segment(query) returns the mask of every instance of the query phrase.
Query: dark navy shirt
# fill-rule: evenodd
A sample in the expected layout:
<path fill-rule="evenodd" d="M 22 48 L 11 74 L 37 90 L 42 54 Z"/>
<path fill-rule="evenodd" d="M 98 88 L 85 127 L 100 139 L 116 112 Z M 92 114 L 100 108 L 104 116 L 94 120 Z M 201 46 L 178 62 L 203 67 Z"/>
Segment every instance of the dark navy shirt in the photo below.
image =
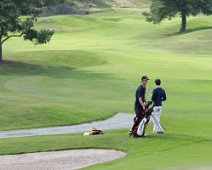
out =
<path fill-rule="evenodd" d="M 163 89 L 159 86 L 157 87 L 153 90 L 152 99 L 153 103 L 154 101 L 154 106 L 162 106 L 162 101 L 165 101 L 166 99 L 166 94 L 164 89 Z"/>
<path fill-rule="evenodd" d="M 140 113 L 143 112 L 143 109 L 139 101 L 139 97 L 141 97 L 143 102 L 145 101 L 145 96 L 146 88 L 141 85 L 137 88 L 135 95 L 135 103 L 134 108 L 136 113 Z"/>

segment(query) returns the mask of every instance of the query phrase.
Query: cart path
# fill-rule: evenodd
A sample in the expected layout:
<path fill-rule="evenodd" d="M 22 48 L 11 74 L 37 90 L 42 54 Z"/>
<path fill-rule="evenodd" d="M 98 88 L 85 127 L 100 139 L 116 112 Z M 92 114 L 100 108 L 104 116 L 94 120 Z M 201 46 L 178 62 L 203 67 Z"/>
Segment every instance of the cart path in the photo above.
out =
<path fill-rule="evenodd" d="M 81 150 L 75 150 L 59 151 L 49 152 L 29 153 L 25 154 L 13 155 L 0 156 L 0 170 L 30 170 L 28 169 L 37 170 L 68 170 L 77 169 L 85 167 L 99 163 L 101 163 L 114 160 L 125 156 L 127 154 L 125 153 L 120 151 L 101 149 L 83 149 Z"/>
<path fill-rule="evenodd" d="M 88 123 L 83 123 L 78 125 L 64 126 L 53 127 L 45 128 L 25 129 L 21 130 L 1 131 L 0 132 L 0 139 L 5 138 L 11 138 L 22 137 L 31 136 L 44 135 L 63 134 L 67 134 L 82 133 L 88 131 L 93 127 L 95 127 L 102 130 L 110 130 L 115 129 L 130 128 L 130 125 L 131 127 L 134 116 L 134 114 L 118 113 L 117 114 L 110 118 L 105 120 L 100 121 L 96 121 Z"/>

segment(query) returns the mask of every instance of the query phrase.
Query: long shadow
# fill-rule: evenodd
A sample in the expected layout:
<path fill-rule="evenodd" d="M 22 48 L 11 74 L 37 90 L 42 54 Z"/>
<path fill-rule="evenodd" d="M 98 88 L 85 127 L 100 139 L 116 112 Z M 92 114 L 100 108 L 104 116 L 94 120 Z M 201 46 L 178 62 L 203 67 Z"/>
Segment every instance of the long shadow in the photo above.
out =
<path fill-rule="evenodd" d="M 182 35 L 193 32 L 198 31 L 210 29 L 212 29 L 212 26 L 208 26 L 204 27 L 192 28 L 187 29 L 185 32 L 179 32 L 164 34 L 167 36 L 175 36 Z"/>
<path fill-rule="evenodd" d="M 65 66 L 44 66 L 36 64 L 26 63 L 22 62 L 12 61 L 5 60 L 0 66 L 0 75 L 2 75 L 10 77 L 15 77 L 34 76 L 43 76 L 56 78 L 61 79 L 67 78 L 78 79 L 104 79 L 108 78 L 112 79 L 114 78 L 112 74 L 98 73 L 86 71 L 83 71 L 78 69 Z"/>

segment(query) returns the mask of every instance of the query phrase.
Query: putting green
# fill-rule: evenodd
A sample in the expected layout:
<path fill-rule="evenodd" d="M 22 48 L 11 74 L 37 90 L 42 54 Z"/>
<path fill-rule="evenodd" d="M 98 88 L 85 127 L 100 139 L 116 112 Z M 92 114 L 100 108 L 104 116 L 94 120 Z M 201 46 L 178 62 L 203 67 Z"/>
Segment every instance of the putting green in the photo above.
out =
<path fill-rule="evenodd" d="M 66 135 L 42 137 L 34 137 L 19 139 L 8 139 L 0 140 L 0 154 L 29 152 L 75 148 L 97 147 L 102 148 L 114 148 L 128 151 L 128 156 L 113 162 L 92 167 L 98 169 L 116 169 L 120 168 L 129 169 L 160 169 L 181 166 L 210 166 L 211 152 L 211 112 L 212 92 L 211 88 L 212 82 L 211 34 L 212 16 L 197 16 L 188 20 L 188 32 L 180 35 L 178 31 L 180 22 L 179 18 L 156 25 L 147 23 L 141 13 L 147 9 L 113 8 L 105 11 L 83 16 L 53 16 L 35 25 L 39 28 L 53 28 L 57 31 L 51 42 L 43 46 L 35 46 L 20 39 L 12 39 L 4 45 L 4 58 L 6 62 L 0 68 L 0 89 L 1 93 L 0 108 L 0 129 L 4 130 L 76 124 L 93 120 L 104 119 L 117 112 L 133 113 L 134 92 L 139 83 L 140 76 L 146 74 L 150 76 L 149 89 L 154 87 L 153 79 L 162 78 L 163 86 L 167 90 L 168 100 L 164 105 L 162 121 L 167 130 L 167 134 L 163 136 L 153 136 L 143 139 L 133 139 L 126 137 L 126 130 L 109 132 L 105 136 L 90 138 L 86 138 L 76 135 Z"/>

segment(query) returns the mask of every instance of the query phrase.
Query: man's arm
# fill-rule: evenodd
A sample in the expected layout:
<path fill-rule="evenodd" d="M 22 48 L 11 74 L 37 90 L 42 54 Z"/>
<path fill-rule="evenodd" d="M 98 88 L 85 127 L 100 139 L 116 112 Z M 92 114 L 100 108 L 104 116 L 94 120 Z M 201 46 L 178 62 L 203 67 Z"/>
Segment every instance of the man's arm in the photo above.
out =
<path fill-rule="evenodd" d="M 151 99 L 154 103 L 155 101 L 155 94 L 156 96 L 155 90 L 153 90 Z"/>
<path fill-rule="evenodd" d="M 139 99 L 139 103 L 140 103 L 143 109 L 144 110 L 145 110 L 145 106 L 143 100 L 142 102 L 142 97 L 137 98 Z"/>
<path fill-rule="evenodd" d="M 168 100 L 167 99 L 166 94 L 164 90 L 163 91 L 163 96 L 162 101 Z"/>
<path fill-rule="evenodd" d="M 145 110 L 145 106 L 143 100 L 142 101 L 142 96 L 145 96 L 144 92 L 145 94 L 145 92 L 143 88 L 139 88 L 137 96 L 140 104 L 142 106 L 143 110 Z"/>

